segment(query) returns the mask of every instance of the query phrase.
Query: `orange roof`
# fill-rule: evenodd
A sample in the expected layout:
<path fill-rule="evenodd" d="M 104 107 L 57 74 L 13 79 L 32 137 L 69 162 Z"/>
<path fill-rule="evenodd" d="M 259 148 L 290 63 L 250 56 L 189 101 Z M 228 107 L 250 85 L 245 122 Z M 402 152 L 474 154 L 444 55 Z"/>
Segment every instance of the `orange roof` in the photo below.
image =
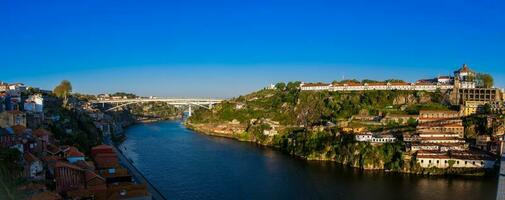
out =
<path fill-rule="evenodd" d="M 13 130 L 15 134 L 20 134 L 24 133 L 24 132 L 26 129 L 27 128 L 21 125 L 15 125 L 11 127 Z"/>
<path fill-rule="evenodd" d="M 52 133 L 50 133 L 50 132 L 42 128 L 38 128 L 40 129 L 37 129 L 33 131 L 33 135 L 38 136 L 36 137 L 41 137 L 46 136 Z"/>
<path fill-rule="evenodd" d="M 329 86 L 332 84 L 322 83 L 306 83 L 308 84 L 303 84 L 302 87 L 312 87 L 325 86 Z"/>
<path fill-rule="evenodd" d="M 76 148 L 74 147 L 70 147 L 68 151 L 68 157 L 84 157 L 85 155 Z"/>
<path fill-rule="evenodd" d="M 86 171 L 85 178 L 86 176 L 86 182 L 87 182 L 93 179 L 98 178 L 104 180 L 105 180 L 104 178 L 91 171 L 87 170 L 89 171 Z"/>
<path fill-rule="evenodd" d="M 70 168 L 76 170 L 84 170 L 79 167 L 65 162 L 60 161 L 55 164 L 55 168 Z"/>

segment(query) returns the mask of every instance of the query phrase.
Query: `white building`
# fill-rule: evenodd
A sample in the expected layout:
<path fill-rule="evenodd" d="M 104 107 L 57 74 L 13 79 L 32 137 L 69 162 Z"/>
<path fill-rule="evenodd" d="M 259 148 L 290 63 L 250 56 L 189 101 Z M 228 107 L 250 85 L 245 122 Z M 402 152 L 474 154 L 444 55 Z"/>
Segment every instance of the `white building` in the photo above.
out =
<path fill-rule="evenodd" d="M 363 134 L 356 134 L 355 137 L 356 141 L 361 142 L 380 143 L 392 143 L 396 142 L 397 139 L 394 136 L 390 135 L 382 135 L 370 133 L 365 133 Z"/>
<path fill-rule="evenodd" d="M 482 168 L 489 169 L 494 167 L 495 160 L 487 156 L 473 154 L 475 155 L 456 155 L 452 156 L 444 155 L 418 155 L 416 158 L 419 165 L 424 168 L 450 168 L 448 167 L 457 168 Z"/>
<path fill-rule="evenodd" d="M 43 103 L 44 99 L 43 99 L 42 95 L 38 94 L 34 95 L 32 95 L 25 101 L 24 106 L 24 110 L 28 112 L 41 113 L 43 112 Z"/>

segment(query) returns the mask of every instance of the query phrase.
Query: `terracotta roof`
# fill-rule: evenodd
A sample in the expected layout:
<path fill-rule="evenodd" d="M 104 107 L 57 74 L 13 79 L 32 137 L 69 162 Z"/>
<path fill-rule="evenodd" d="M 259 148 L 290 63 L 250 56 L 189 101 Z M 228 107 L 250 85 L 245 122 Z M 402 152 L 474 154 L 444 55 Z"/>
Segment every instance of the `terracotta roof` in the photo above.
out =
<path fill-rule="evenodd" d="M 459 111 L 445 110 L 420 110 L 419 112 L 420 114 L 425 113 L 444 113 L 459 114 Z"/>
<path fill-rule="evenodd" d="M 70 164 L 66 162 L 65 162 L 60 161 L 56 163 L 55 168 L 70 168 L 76 170 L 80 170 L 82 171 L 83 169 L 75 165 Z"/>
<path fill-rule="evenodd" d="M 332 84 L 322 83 L 305 83 L 307 84 L 303 84 L 302 87 L 312 87 L 325 86 L 329 86 Z"/>
<path fill-rule="evenodd" d="M 27 128 L 21 125 L 17 125 L 10 127 L 13 129 L 14 133 L 18 135 L 24 133 L 24 132 L 26 129 Z"/>
<path fill-rule="evenodd" d="M 60 147 L 59 147 L 51 144 L 47 146 L 47 150 L 46 151 L 52 154 L 56 154 L 60 152 L 61 152 L 61 151 Z"/>
<path fill-rule="evenodd" d="M 102 177 L 91 171 L 87 170 L 85 175 L 86 181 L 87 182 L 93 179 L 97 178 L 102 180 L 104 181 L 106 180 Z"/>
<path fill-rule="evenodd" d="M 92 147 L 92 150 L 99 149 L 112 149 L 112 146 L 103 144 L 101 145 L 97 145 L 99 146 Z"/>
<path fill-rule="evenodd" d="M 29 152 L 25 152 L 23 156 L 25 161 L 27 161 L 29 163 L 36 162 L 34 161 L 39 161 L 39 159 L 35 156 Z"/>
<path fill-rule="evenodd" d="M 76 162 L 75 161 L 75 165 L 76 165 L 83 169 L 94 170 L 95 170 L 95 166 L 94 165 L 91 161 L 86 161 L 80 160 Z"/>
<path fill-rule="evenodd" d="M 36 137 L 41 137 L 46 136 L 51 134 L 52 133 L 42 128 L 38 128 L 40 129 L 37 129 L 33 131 L 33 135 L 38 136 Z"/>
<path fill-rule="evenodd" d="M 67 153 L 68 157 L 84 157 L 85 155 L 76 148 L 74 147 L 70 147 L 70 148 Z"/>
<path fill-rule="evenodd" d="M 47 162 L 51 162 L 55 161 L 53 162 L 59 161 L 63 161 L 63 158 L 62 158 L 58 156 L 46 156 L 42 158 L 43 161 L 47 163 Z"/>
<path fill-rule="evenodd" d="M 101 169 L 110 168 L 115 168 L 120 166 L 119 163 L 117 156 L 115 153 L 100 153 L 102 154 L 98 154 L 94 157 L 95 163 L 97 168 Z"/>
<path fill-rule="evenodd" d="M 43 192 L 36 194 L 29 198 L 29 200 L 61 200 L 62 198 L 59 194 L 52 192 L 48 191 L 44 191 L 46 192 Z"/>
<path fill-rule="evenodd" d="M 369 86 L 387 86 L 387 83 L 379 82 L 381 83 L 368 83 Z"/>

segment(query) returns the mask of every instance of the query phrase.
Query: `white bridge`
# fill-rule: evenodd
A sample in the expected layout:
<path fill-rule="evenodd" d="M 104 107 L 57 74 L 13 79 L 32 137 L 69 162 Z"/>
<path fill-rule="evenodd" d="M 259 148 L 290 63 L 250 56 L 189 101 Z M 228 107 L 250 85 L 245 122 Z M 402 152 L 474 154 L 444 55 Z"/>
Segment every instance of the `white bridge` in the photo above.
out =
<path fill-rule="evenodd" d="M 201 107 L 207 109 L 212 109 L 213 105 L 220 103 L 224 100 L 221 99 L 210 99 L 188 98 L 138 98 L 134 99 L 118 99 L 96 100 L 90 102 L 96 104 L 101 104 L 105 107 L 105 104 L 110 104 L 114 106 L 105 111 L 110 111 L 127 106 L 133 104 L 153 102 L 163 102 L 177 107 L 186 106 L 188 107 L 189 116 L 193 115 L 192 114 L 192 106 Z"/>

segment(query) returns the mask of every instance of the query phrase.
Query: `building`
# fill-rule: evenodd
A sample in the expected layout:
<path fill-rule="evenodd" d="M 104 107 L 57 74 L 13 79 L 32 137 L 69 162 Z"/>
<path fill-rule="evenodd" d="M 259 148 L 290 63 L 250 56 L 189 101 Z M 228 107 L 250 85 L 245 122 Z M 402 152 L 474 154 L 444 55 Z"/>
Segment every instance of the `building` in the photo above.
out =
<path fill-rule="evenodd" d="M 13 131 L 8 131 L 8 129 L 0 128 L 0 147 L 3 148 L 8 148 L 16 144 L 16 137 Z"/>
<path fill-rule="evenodd" d="M 60 193 L 64 193 L 73 190 L 81 189 L 85 189 L 85 180 L 84 182 L 85 171 L 77 166 L 64 162 L 60 162 L 55 163 L 55 168 L 54 168 L 56 187 L 56 192 Z"/>
<path fill-rule="evenodd" d="M 421 110 L 419 116 L 417 130 L 420 133 L 457 133 L 462 139 L 464 136 L 464 129 L 463 122 L 461 118 L 461 114 L 457 111 L 431 110 Z"/>
<path fill-rule="evenodd" d="M 24 161 L 24 176 L 29 179 L 34 180 L 42 180 L 45 178 L 43 164 L 41 160 L 29 152 L 25 152 L 23 155 Z"/>
<path fill-rule="evenodd" d="M 418 153 L 416 157 L 417 162 L 421 167 L 426 168 L 480 168 L 489 169 L 494 168 L 495 163 L 495 159 L 488 155 L 483 153 L 468 151 L 456 151 L 449 154 L 441 154 L 435 151 L 423 151 Z"/>
<path fill-rule="evenodd" d="M 85 161 L 85 155 L 76 148 L 75 147 L 71 147 L 68 149 L 69 150 L 65 152 L 66 158 L 69 162 L 73 164 L 79 161 Z"/>
<path fill-rule="evenodd" d="M 26 114 L 20 111 L 14 110 L 13 111 L 9 111 L 3 112 L 0 113 L 0 127 L 2 128 L 6 128 L 18 125 L 26 127 Z"/>
<path fill-rule="evenodd" d="M 492 113 L 503 113 L 503 112 L 505 108 L 504 103 L 501 101 L 488 101 L 490 102 L 482 101 L 465 101 L 463 109 L 465 117 L 466 116 L 467 116 L 484 112 L 484 109 L 486 105 L 488 105 Z"/>
<path fill-rule="evenodd" d="M 469 65 L 463 64 L 463 66 L 458 70 L 454 72 L 455 77 L 454 78 L 456 87 L 466 89 L 470 88 L 474 88 L 476 87 L 475 78 L 476 77 L 476 73 L 469 68 L 468 66 Z"/>
<path fill-rule="evenodd" d="M 25 100 L 24 105 L 24 109 L 26 112 L 39 113 L 43 113 L 44 103 L 44 99 L 41 94 L 37 94 L 35 95 L 31 95 Z"/>
<path fill-rule="evenodd" d="M 356 134 L 355 137 L 356 141 L 361 142 L 380 143 L 392 143 L 396 142 L 397 139 L 392 135 L 377 134 L 369 133 L 365 133 L 361 134 Z"/>

